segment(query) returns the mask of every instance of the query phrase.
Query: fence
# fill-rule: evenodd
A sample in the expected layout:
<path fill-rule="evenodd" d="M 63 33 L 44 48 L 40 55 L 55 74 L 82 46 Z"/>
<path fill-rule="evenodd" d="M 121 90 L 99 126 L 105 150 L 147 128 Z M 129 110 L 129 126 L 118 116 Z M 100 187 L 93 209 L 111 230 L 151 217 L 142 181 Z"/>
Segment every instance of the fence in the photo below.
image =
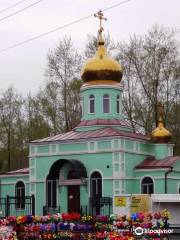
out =
<path fill-rule="evenodd" d="M 110 214 L 112 211 L 112 198 L 110 197 L 93 197 L 89 199 L 89 212 L 92 216 L 97 215 L 110 215 Z"/>
<path fill-rule="evenodd" d="M 0 218 L 11 216 L 28 215 L 34 215 L 35 213 L 35 199 L 34 195 L 21 197 L 9 196 L 7 194 L 6 198 L 0 198 Z"/>

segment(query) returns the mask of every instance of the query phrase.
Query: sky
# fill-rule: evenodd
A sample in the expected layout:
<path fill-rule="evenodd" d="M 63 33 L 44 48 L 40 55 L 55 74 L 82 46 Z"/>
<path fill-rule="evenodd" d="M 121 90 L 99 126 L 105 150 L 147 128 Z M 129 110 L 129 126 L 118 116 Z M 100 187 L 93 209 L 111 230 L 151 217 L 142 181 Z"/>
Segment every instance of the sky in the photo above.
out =
<path fill-rule="evenodd" d="M 85 20 L 67 27 L 59 30 L 43 37 L 27 43 L 18 47 L 2 52 L 1 51 L 3 49 L 51 30 L 95 13 L 99 10 L 107 8 L 124 1 L 122 0 L 42 0 L 37 4 L 11 17 L 3 18 L 38 1 L 39 0 L 25 0 L 9 10 L 1 12 L 2 10 L 15 4 L 21 1 L 15 0 L 0 0 L 0 92 L 5 91 L 8 87 L 12 86 L 20 93 L 25 96 L 29 92 L 35 94 L 45 81 L 45 70 L 47 66 L 47 51 L 56 47 L 60 39 L 66 36 L 71 36 L 75 46 L 79 51 L 83 51 L 87 38 L 87 34 L 96 34 L 98 29 L 99 23 L 95 17 L 91 17 Z M 105 32 L 109 32 L 111 36 L 114 40 L 127 41 L 130 35 L 136 34 L 141 35 L 146 33 L 155 23 L 170 28 L 180 29 L 180 0 L 130 0 L 130 1 L 109 10 L 104 13 L 108 20 L 103 24 Z M 180 42 L 180 33 L 176 37 Z"/>

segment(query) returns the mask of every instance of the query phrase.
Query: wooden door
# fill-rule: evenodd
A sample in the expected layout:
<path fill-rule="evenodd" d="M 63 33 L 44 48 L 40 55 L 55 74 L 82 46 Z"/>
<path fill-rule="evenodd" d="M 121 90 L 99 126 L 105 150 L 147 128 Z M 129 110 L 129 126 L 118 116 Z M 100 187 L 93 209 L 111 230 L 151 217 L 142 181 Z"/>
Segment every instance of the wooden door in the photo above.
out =
<path fill-rule="evenodd" d="M 68 211 L 69 213 L 74 212 L 78 212 L 79 214 L 80 210 L 80 186 L 68 186 Z"/>

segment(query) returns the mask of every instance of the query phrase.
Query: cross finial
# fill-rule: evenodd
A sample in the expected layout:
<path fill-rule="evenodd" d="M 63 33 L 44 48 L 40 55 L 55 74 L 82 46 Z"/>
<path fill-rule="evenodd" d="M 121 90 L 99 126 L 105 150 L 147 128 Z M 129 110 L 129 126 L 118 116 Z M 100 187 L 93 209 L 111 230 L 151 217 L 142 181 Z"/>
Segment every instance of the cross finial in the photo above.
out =
<path fill-rule="evenodd" d="M 159 116 L 163 117 L 164 113 L 164 107 L 160 101 L 158 104 L 158 110 Z"/>
<path fill-rule="evenodd" d="M 106 22 L 107 18 L 105 18 L 103 13 L 102 10 L 99 10 L 98 12 L 94 14 L 94 16 L 99 18 L 100 22 L 100 27 L 98 31 L 101 39 L 102 37 L 102 32 L 104 29 L 102 26 L 102 20 L 105 20 Z"/>

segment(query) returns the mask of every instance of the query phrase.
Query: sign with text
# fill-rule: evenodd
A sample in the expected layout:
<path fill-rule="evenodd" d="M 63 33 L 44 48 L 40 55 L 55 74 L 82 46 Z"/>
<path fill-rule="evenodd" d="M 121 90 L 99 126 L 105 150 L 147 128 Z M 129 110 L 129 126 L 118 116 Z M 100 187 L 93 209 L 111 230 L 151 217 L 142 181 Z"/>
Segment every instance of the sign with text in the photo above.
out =
<path fill-rule="evenodd" d="M 150 196 L 148 195 L 132 195 L 131 198 L 131 213 L 140 212 L 148 212 L 150 209 Z"/>

